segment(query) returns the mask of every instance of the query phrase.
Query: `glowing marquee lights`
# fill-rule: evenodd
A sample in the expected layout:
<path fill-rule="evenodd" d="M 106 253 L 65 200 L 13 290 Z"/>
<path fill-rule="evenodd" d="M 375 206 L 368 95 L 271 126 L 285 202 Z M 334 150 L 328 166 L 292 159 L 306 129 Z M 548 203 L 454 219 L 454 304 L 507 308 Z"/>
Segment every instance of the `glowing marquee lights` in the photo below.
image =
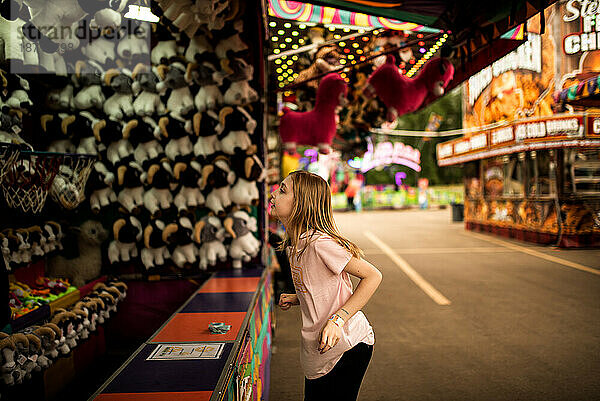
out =
<path fill-rule="evenodd" d="M 362 160 L 356 157 L 353 159 L 348 160 L 348 165 L 353 168 L 360 169 L 363 173 L 371 169 L 383 165 L 398 164 L 406 166 L 418 172 L 421 171 L 420 160 L 420 151 L 400 142 L 383 142 L 379 143 L 374 147 L 371 141 L 368 141 L 367 149 Z"/>

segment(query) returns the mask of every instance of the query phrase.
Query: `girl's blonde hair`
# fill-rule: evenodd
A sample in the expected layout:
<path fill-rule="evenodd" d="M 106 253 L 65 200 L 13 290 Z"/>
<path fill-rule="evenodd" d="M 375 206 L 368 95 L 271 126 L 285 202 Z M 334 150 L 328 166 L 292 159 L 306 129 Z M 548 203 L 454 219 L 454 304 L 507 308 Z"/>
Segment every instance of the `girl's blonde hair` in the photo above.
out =
<path fill-rule="evenodd" d="M 317 231 L 327 234 L 341 246 L 348 250 L 354 257 L 360 258 L 363 254 L 360 248 L 352 242 L 342 236 L 337 229 L 333 216 L 331 201 L 331 191 L 327 181 L 318 175 L 302 170 L 291 172 L 292 190 L 294 195 L 292 211 L 287 222 L 285 235 L 279 249 L 284 250 L 290 246 L 291 251 L 289 255 L 294 255 L 299 251 L 298 258 L 302 255 L 308 244 L 316 240 L 315 235 Z M 298 245 L 300 237 L 303 233 L 309 234 L 309 230 L 314 230 L 307 239 L 305 246 L 299 250 Z"/>

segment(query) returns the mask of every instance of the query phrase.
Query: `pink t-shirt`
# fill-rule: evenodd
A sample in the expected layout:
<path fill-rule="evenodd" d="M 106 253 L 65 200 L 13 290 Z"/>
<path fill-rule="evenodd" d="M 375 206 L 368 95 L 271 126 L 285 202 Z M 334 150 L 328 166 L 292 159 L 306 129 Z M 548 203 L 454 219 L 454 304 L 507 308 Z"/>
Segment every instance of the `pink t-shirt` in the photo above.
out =
<path fill-rule="evenodd" d="M 330 316 L 339 310 L 353 293 L 352 283 L 348 274 L 343 270 L 352 257 L 351 253 L 326 234 L 317 231 L 314 238 L 318 238 L 310 243 L 300 258 L 290 257 L 291 273 L 300 305 L 303 323 L 301 333 L 302 337 L 301 362 L 305 376 L 309 379 L 316 379 L 328 373 L 340 359 L 343 353 L 361 342 L 371 345 L 375 342 L 373 329 L 364 314 L 360 311 L 346 322 L 342 331 L 342 337 L 334 347 L 321 355 L 318 349 L 320 333 Z M 305 247 L 307 237 L 301 237 L 298 249 Z"/>

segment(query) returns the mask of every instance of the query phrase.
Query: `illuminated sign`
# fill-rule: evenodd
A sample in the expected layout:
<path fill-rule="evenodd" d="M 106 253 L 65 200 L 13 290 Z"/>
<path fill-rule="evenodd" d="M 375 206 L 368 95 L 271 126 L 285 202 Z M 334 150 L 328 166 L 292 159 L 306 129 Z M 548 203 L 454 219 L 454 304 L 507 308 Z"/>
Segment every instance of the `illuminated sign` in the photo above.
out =
<path fill-rule="evenodd" d="M 508 54 L 469 78 L 468 84 L 469 98 L 469 104 L 472 106 L 484 90 L 489 86 L 493 79 L 508 71 L 521 70 L 528 70 L 540 73 L 542 68 L 542 59 L 541 36 L 535 34 L 529 33 L 527 42 L 520 46 L 514 51 Z"/>
<path fill-rule="evenodd" d="M 563 42 L 563 51 L 568 55 L 600 49 L 600 1 L 596 0 L 569 0 L 566 5 L 566 14 L 563 15 L 563 22 L 571 22 L 581 18 L 581 32 L 570 34 L 564 37 Z"/>
<path fill-rule="evenodd" d="M 397 164 L 406 166 L 418 172 L 421 170 L 420 161 L 420 151 L 400 142 L 383 142 L 379 143 L 374 147 L 371 141 L 368 141 L 368 148 L 364 155 L 360 168 L 363 173 L 373 168 L 384 165 Z M 349 165 L 356 166 L 356 158 L 352 163 L 352 165 L 349 160 Z"/>
<path fill-rule="evenodd" d="M 566 147 L 592 147 L 600 144 L 600 119 L 599 115 L 570 114 L 565 116 L 545 118 L 531 118 L 513 122 L 509 125 L 494 129 L 481 131 L 469 137 L 457 138 L 437 145 L 437 158 L 439 166 L 444 166 L 462 163 L 473 160 L 488 158 L 513 153 L 536 150 Z"/>

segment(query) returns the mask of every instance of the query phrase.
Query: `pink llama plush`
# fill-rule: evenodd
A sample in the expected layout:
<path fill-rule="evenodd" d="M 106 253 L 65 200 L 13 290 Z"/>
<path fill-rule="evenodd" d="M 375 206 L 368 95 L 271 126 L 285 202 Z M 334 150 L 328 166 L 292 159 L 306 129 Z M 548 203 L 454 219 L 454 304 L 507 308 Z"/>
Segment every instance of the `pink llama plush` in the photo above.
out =
<path fill-rule="evenodd" d="M 443 95 L 446 87 L 453 77 L 454 67 L 448 59 L 436 58 L 425 64 L 420 72 L 414 79 L 408 78 L 400 73 L 396 65 L 394 56 L 388 55 L 385 64 L 381 65 L 369 78 L 367 87 L 364 92 L 367 96 L 372 96 L 374 91 L 388 108 L 387 121 L 395 121 L 398 116 L 415 111 L 426 105 L 436 98 Z"/>
<path fill-rule="evenodd" d="M 296 144 L 318 146 L 320 153 L 329 154 L 331 150 L 331 143 L 336 132 L 336 108 L 346 103 L 347 84 L 336 72 L 327 75 L 321 80 L 317 92 L 315 107 L 309 112 L 294 112 L 284 107 L 283 115 L 280 119 L 279 131 L 285 150 L 291 154 L 295 153 Z"/>

